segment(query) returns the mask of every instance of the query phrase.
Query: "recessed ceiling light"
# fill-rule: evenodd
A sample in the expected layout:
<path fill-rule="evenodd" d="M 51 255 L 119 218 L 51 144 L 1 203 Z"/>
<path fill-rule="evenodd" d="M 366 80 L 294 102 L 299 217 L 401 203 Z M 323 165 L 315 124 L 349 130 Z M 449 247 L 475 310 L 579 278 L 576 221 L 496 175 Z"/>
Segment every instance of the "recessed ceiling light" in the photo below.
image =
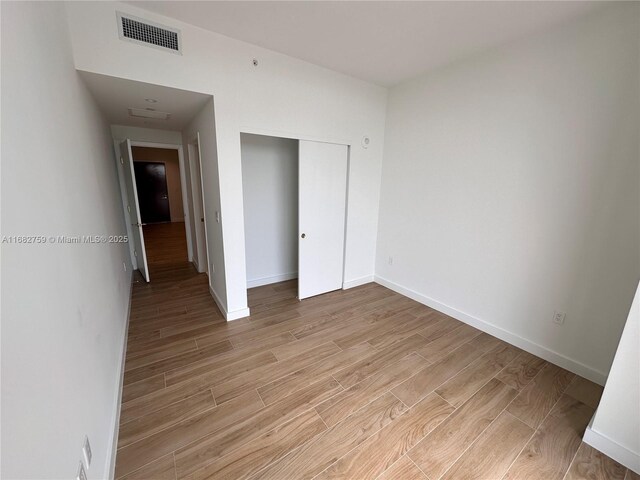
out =
<path fill-rule="evenodd" d="M 145 101 L 151 103 L 157 103 L 157 100 L 152 98 L 145 98 Z"/>

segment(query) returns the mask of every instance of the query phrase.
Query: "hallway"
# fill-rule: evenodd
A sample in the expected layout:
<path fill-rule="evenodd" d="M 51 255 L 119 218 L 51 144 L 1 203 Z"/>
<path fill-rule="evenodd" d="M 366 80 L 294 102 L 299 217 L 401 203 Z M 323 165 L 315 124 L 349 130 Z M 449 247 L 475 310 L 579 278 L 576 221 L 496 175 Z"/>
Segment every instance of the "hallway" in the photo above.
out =
<path fill-rule="evenodd" d="M 185 224 L 181 222 L 165 223 L 147 224 L 143 226 L 144 237 L 146 253 L 152 280 L 155 282 L 154 274 L 161 274 L 168 268 L 189 262 L 188 261 L 187 254 L 187 246 L 185 228 Z"/>

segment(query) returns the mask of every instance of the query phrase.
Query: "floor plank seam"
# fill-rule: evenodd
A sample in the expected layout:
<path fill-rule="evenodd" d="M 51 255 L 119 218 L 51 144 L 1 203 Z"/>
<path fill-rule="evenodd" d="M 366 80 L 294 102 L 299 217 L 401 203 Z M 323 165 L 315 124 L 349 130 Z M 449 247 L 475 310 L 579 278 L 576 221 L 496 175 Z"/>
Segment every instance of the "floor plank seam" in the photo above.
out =
<path fill-rule="evenodd" d="M 569 461 L 568 467 L 564 474 L 562 478 L 562 480 L 565 480 L 570 471 L 573 464 L 576 459 L 577 456 L 580 449 L 580 446 L 578 446 L 570 462 Z"/>
<path fill-rule="evenodd" d="M 542 426 L 549 416 L 564 393 L 564 389 L 563 391 L 556 400 L 543 418 L 539 423 L 537 427 L 533 428 L 533 433 L 531 435 L 518 455 L 511 464 L 505 474 L 506 475 L 532 440 L 538 432 L 541 426 Z M 506 410 L 509 406 L 515 399 L 518 396 L 516 395 L 505 409 Z M 568 467 L 563 476 L 568 472 L 569 468 Z M 533 379 L 528 383 L 532 383 L 534 379 Z M 531 428 L 531 426 L 523 422 L 524 423 Z M 541 367 L 540 371 L 544 370 Z M 517 417 L 520 421 L 523 421 Z"/>
<path fill-rule="evenodd" d="M 435 395 L 444 401 L 447 405 L 451 406 L 454 410 L 454 411 L 460 408 L 453 405 L 436 392 L 437 388 L 431 392 L 420 400 L 418 401 L 421 401 L 429 395 L 433 394 Z M 476 392 L 474 392 L 474 396 Z M 418 403 L 420 402 L 416 402 L 416 404 Z M 445 381 L 443 384 L 446 383 Z M 465 401 L 463 404 L 466 403 Z"/>
<path fill-rule="evenodd" d="M 507 475 L 507 474 L 515 463 L 519 458 L 537 432 L 537 429 L 532 429 L 532 433 L 524 444 L 523 446 L 506 469 L 503 477 Z M 505 408 L 505 413 L 516 419 L 528 427 L 531 428 L 525 423 L 517 417 L 509 412 Z"/>
<path fill-rule="evenodd" d="M 393 424 L 399 418 L 408 413 L 410 409 L 407 409 L 401 414 L 386 425 L 374 431 L 367 437 L 363 439 L 352 448 L 348 451 L 336 459 L 324 469 L 313 476 L 310 480 L 314 479 L 330 468 L 337 463 L 343 458 L 349 455 L 350 453 L 358 448 L 370 438 L 375 436 L 385 428 Z M 340 422 L 331 428 L 335 429 L 337 425 L 344 422 L 350 417 L 360 410 L 365 407 L 364 406 L 360 409 L 359 409 L 348 416 Z"/>
<path fill-rule="evenodd" d="M 508 403 L 494 418 L 474 439 L 462 452 L 449 466 L 438 478 L 432 480 L 438 480 L 444 477 L 447 473 L 474 444 L 481 438 L 484 433 L 497 419 L 501 415 L 505 412 L 508 406 L 511 402 Z M 461 407 L 473 397 L 473 395 L 463 403 L 459 408 Z M 457 409 L 456 409 L 447 418 L 454 414 Z M 514 391 L 516 390 L 506 386 Z M 490 382 L 493 378 L 489 380 Z M 476 391 L 474 395 L 478 392 Z"/>
<path fill-rule="evenodd" d="M 407 411 L 409 411 L 412 407 L 408 405 L 398 397 L 391 391 L 392 389 L 385 391 L 384 394 L 389 393 L 407 408 Z"/>
<path fill-rule="evenodd" d="M 157 457 L 155 458 L 154 458 L 150 461 L 139 467 L 120 476 L 121 477 L 116 477 L 116 480 L 135 474 L 140 471 L 152 464 L 156 461 L 162 457 Z"/>
<path fill-rule="evenodd" d="M 405 454 L 398 457 L 394 462 L 381 472 L 373 479 L 376 480 L 382 476 L 397 463 L 407 454 L 405 452 Z"/>
<path fill-rule="evenodd" d="M 416 466 L 421 473 L 425 476 L 427 480 L 431 480 L 431 479 L 418 464 L 409 457 L 408 452 L 404 454 L 412 464 Z"/>
<path fill-rule="evenodd" d="M 267 406 L 258 389 L 257 387 L 255 390 L 263 405 L 263 407 L 265 407 L 266 408 Z"/>
<path fill-rule="evenodd" d="M 175 451 L 172 452 L 172 453 L 174 469 L 174 474 L 175 480 L 178 480 L 178 473 L 176 460 L 175 455 Z"/>
<path fill-rule="evenodd" d="M 223 455 L 216 458 L 210 462 L 201 465 L 195 470 L 188 475 L 189 478 L 191 475 L 215 463 L 224 459 L 238 450 L 260 437 L 258 436 L 237 445 L 232 449 Z M 315 406 L 301 412 L 297 415 L 289 419 L 275 425 L 269 430 L 264 433 L 266 435 L 278 429 L 283 425 L 291 422 L 312 410 L 315 411 Z M 325 434 L 327 430 L 326 430 L 313 437 L 305 442 L 304 442 L 286 455 L 287 456 L 292 452 L 321 436 Z M 279 459 L 272 461 L 248 478 L 254 478 L 261 471 L 267 468 L 272 464 L 284 458 L 284 456 Z M 194 443 L 202 439 L 199 439 L 185 446 L 185 447 Z M 230 427 L 229 426 L 219 430 L 222 431 Z"/>
<path fill-rule="evenodd" d="M 190 420 L 194 417 L 204 414 L 218 407 L 215 405 L 196 412 L 189 416 L 167 425 L 163 428 L 149 434 L 141 437 L 137 440 L 121 447 L 118 447 L 118 451 L 122 448 L 128 447 L 136 444 L 156 435 L 175 427 L 179 424 Z M 146 415 L 133 420 L 132 421 L 138 420 L 145 417 Z M 180 403 L 180 401 L 173 403 Z M 156 410 L 154 413 L 160 410 Z"/>

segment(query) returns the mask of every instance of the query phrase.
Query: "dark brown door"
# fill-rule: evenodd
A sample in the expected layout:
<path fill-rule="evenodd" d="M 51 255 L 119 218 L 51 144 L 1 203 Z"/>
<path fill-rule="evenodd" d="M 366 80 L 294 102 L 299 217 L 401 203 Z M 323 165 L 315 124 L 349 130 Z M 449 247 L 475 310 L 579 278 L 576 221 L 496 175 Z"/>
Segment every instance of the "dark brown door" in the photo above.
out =
<path fill-rule="evenodd" d="M 170 213 L 167 184 L 166 179 L 166 171 L 164 163 L 158 162 L 136 162 L 134 164 L 135 177 L 142 223 L 151 223 L 170 222 Z"/>

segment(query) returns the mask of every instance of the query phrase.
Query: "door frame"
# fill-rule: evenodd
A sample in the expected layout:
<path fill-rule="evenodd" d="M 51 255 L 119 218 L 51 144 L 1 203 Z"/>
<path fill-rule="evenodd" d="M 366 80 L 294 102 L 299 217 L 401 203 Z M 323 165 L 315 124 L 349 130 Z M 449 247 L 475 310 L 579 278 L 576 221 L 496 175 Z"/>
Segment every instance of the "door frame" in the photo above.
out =
<path fill-rule="evenodd" d="M 197 254 L 197 258 L 199 265 L 194 264 L 197 270 L 201 273 L 205 273 L 210 276 L 210 264 L 208 248 L 208 235 L 206 209 L 206 203 L 204 197 L 204 184 L 202 168 L 202 158 L 200 144 L 200 136 L 198 131 L 195 136 L 191 137 L 187 143 L 191 187 L 191 198 L 194 211 L 194 216 L 196 212 L 195 208 L 196 204 L 201 204 L 202 212 L 203 223 L 204 245 L 204 256 L 199 250 L 197 238 L 197 230 L 199 224 L 194 217 L 194 231 L 196 237 L 194 240 L 194 247 Z M 193 178 L 195 155 L 197 149 L 198 170 L 199 176 L 198 180 Z M 197 181 L 200 191 L 200 198 L 196 198 L 196 192 L 193 187 L 193 181 Z M 204 268 L 202 268 L 202 262 L 204 259 Z M 189 260 L 193 262 L 193 257 Z"/>
<path fill-rule="evenodd" d="M 337 144 L 347 146 L 347 171 L 345 201 L 345 215 L 344 238 L 343 264 L 342 273 L 342 290 L 346 289 L 346 283 L 345 279 L 346 271 L 347 252 L 348 226 L 349 201 L 350 191 L 351 165 L 351 153 L 353 145 L 352 141 L 342 138 L 334 137 L 336 138 L 319 137 L 291 132 L 272 130 L 247 126 L 240 126 L 238 134 L 238 140 L 241 144 L 241 134 L 251 134 L 296 140 L 312 141 L 316 142 Z M 242 214 L 243 236 L 244 238 L 244 202 Z M 246 267 L 245 269 L 245 285 L 246 283 Z M 245 251 L 245 263 L 246 261 L 246 249 Z"/>
<path fill-rule="evenodd" d="M 187 247 L 188 259 L 191 263 L 193 260 L 193 240 L 191 237 L 191 220 L 189 214 L 189 197 L 187 193 L 186 173 L 184 156 L 183 151 L 183 145 L 179 144 L 171 144 L 137 141 L 131 141 L 131 147 L 142 147 L 164 149 L 173 150 L 177 150 L 179 163 L 181 190 L 181 194 L 183 202 L 183 210 Z"/>

